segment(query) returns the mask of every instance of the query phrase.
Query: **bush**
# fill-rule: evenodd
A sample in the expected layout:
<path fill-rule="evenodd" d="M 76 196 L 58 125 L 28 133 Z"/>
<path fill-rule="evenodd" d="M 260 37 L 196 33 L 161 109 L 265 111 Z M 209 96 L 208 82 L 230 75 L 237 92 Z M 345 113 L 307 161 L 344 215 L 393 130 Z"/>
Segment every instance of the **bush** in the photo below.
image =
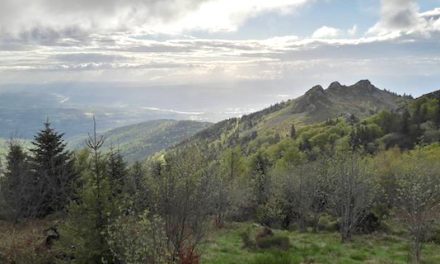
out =
<path fill-rule="evenodd" d="M 338 231 L 338 223 L 336 219 L 332 216 L 328 214 L 324 214 L 320 216 L 318 223 L 318 229 L 321 231 L 335 232 Z"/>
<path fill-rule="evenodd" d="M 169 256 L 169 251 L 167 247 L 167 242 L 163 224 L 161 219 L 156 216 L 149 216 L 148 211 L 138 216 L 132 215 L 122 216 L 116 219 L 114 223 L 108 227 L 108 242 L 111 251 L 118 261 L 128 264 L 136 264 L 147 263 L 156 264 L 167 263 Z M 195 262 L 184 262 L 187 263 L 197 263 Z"/>
<path fill-rule="evenodd" d="M 251 237 L 251 230 L 249 226 L 246 230 L 240 233 L 240 236 L 243 243 L 243 248 L 252 249 L 254 249 L 256 247 L 255 242 Z"/>
<path fill-rule="evenodd" d="M 440 245 L 440 223 L 437 223 L 432 229 L 429 236 L 427 237 L 427 241 L 425 242 L 431 242 Z"/>
<path fill-rule="evenodd" d="M 257 248 L 264 249 L 274 248 L 276 249 L 285 250 L 289 249 L 290 245 L 290 241 L 288 236 L 284 235 L 274 235 L 270 229 L 266 228 L 256 236 L 256 244 Z"/>
<path fill-rule="evenodd" d="M 374 232 L 378 230 L 379 229 L 381 224 L 379 219 L 374 213 L 370 213 L 366 215 L 358 225 L 356 231 L 361 234 L 369 234 Z"/>

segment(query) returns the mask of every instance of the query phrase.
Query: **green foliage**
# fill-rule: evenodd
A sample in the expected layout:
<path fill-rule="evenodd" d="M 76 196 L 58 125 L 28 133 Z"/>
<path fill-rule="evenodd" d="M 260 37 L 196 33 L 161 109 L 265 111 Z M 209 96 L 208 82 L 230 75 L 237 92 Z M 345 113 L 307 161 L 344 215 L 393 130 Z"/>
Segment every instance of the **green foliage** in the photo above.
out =
<path fill-rule="evenodd" d="M 122 156 L 119 152 L 115 152 L 112 150 L 109 154 L 108 160 L 106 166 L 108 178 L 112 194 L 112 196 L 116 198 L 122 194 L 128 176 L 128 172 L 126 166 L 126 164 Z"/>
<path fill-rule="evenodd" d="M 336 232 L 338 229 L 338 223 L 337 219 L 333 216 L 329 214 L 323 214 L 321 215 L 320 215 L 318 223 L 318 229 L 319 231 Z"/>
<path fill-rule="evenodd" d="M 359 153 L 353 152 L 345 152 L 343 153 L 338 153 L 333 157 L 329 161 L 331 165 L 329 172 L 330 193 L 329 197 L 330 207 L 335 215 L 340 218 L 340 232 L 342 241 L 346 242 L 351 240 L 353 234 L 372 206 L 375 196 L 375 191 L 371 176 L 372 172 L 371 168 L 363 160 Z"/>
<path fill-rule="evenodd" d="M 104 152 L 111 152 L 112 148 L 116 147 L 120 153 L 128 163 L 133 163 L 136 161 L 142 161 L 146 159 L 150 156 L 156 153 L 171 147 L 183 141 L 188 139 L 195 134 L 211 125 L 211 123 L 194 121 L 158 120 L 154 120 L 132 125 L 121 127 L 107 131 L 103 135 L 106 140 L 101 150 Z M 84 146 L 84 137 L 78 137 L 72 140 L 71 145 L 75 148 L 80 148 Z"/>
<path fill-rule="evenodd" d="M 5 214 L 5 217 L 14 222 L 18 221 L 20 218 L 28 216 L 29 212 L 30 197 L 29 194 L 31 190 L 30 188 L 33 183 L 28 181 L 29 167 L 29 158 L 19 143 L 13 141 L 9 143 L 9 151 L 6 157 L 6 169 L 3 178 L 0 178 L 0 192 L 5 203 L 4 210 L 0 213 Z"/>
<path fill-rule="evenodd" d="M 68 208 L 68 217 L 60 229 L 61 239 L 57 246 L 69 257 L 73 258 L 72 263 L 100 263 L 103 261 L 111 262 L 113 258 L 108 243 L 107 227 L 113 217 L 115 217 L 116 205 L 112 204 L 112 195 L 109 180 L 105 173 L 105 167 L 106 161 L 99 157 L 96 161 L 92 159 L 91 155 L 88 151 L 84 151 L 79 155 L 77 167 L 82 170 L 80 172 L 82 187 L 79 193 L 79 199 L 71 202 Z"/>
<path fill-rule="evenodd" d="M 133 214 L 123 215 L 116 218 L 108 227 L 108 243 L 111 251 L 117 260 L 127 264 L 140 264 L 147 263 L 156 264 L 169 263 L 170 254 L 168 248 L 167 240 L 165 232 L 165 228 L 162 220 L 160 217 L 151 215 L 147 211 L 137 216 Z"/>
<path fill-rule="evenodd" d="M 431 230 L 433 224 L 440 216 L 440 178 L 439 174 L 440 168 L 440 163 L 438 160 L 439 150 L 432 149 L 429 151 L 424 151 L 420 148 L 410 153 L 402 156 L 403 163 L 398 168 L 396 206 L 399 218 L 406 224 L 411 238 L 411 255 L 412 259 L 415 263 L 419 263 L 421 259 L 421 252 L 422 244 Z"/>
<path fill-rule="evenodd" d="M 284 235 L 279 234 L 275 234 L 271 236 L 257 237 L 256 240 L 256 246 L 261 249 L 271 249 L 288 250 L 290 246 L 290 244 L 289 237 Z"/>
<path fill-rule="evenodd" d="M 206 160 L 198 146 L 192 145 L 185 148 L 180 148 L 167 153 L 159 167 L 155 166 L 154 175 L 151 175 L 153 190 L 152 204 L 155 205 L 151 209 L 152 213 L 160 216 L 165 223 L 165 230 L 171 250 L 172 260 L 175 261 L 182 257 L 192 256 L 197 246 L 205 236 L 207 229 L 208 217 L 212 210 L 212 194 L 214 186 L 212 178 L 206 165 Z"/>
<path fill-rule="evenodd" d="M 239 234 L 241 238 L 241 240 L 243 244 L 243 248 L 250 249 L 255 249 L 256 245 L 255 241 L 252 236 L 251 229 L 251 228 L 247 227 L 249 228 L 247 228 Z"/>
<path fill-rule="evenodd" d="M 75 195 L 75 182 L 77 178 L 77 174 L 74 169 L 73 164 L 74 161 L 71 152 L 67 151 L 66 144 L 63 139 L 63 134 L 58 133 L 54 129 L 50 127 L 50 123 L 46 121 L 44 129 L 39 132 L 35 137 L 31 151 L 31 167 L 32 171 L 31 175 L 31 179 L 32 188 L 28 189 L 31 191 L 31 198 L 33 210 L 32 214 L 39 217 L 43 217 L 51 213 L 60 211 L 68 205 L 69 201 L 73 199 Z"/>

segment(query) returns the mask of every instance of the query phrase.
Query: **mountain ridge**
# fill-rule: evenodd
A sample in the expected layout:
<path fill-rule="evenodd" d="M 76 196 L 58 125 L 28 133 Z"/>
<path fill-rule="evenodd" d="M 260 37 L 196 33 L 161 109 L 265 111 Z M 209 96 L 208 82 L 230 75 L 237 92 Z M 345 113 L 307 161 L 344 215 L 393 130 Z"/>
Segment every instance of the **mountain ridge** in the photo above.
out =
<path fill-rule="evenodd" d="M 230 118 L 214 124 L 206 129 L 195 134 L 188 142 L 192 140 L 204 140 L 211 141 L 226 140 L 220 137 L 227 135 L 232 138 L 240 138 L 240 142 L 249 142 L 257 138 L 257 136 L 275 134 L 281 137 L 287 137 L 293 124 L 298 127 L 319 123 L 338 117 L 347 117 L 353 115 L 361 119 L 368 117 L 383 110 L 393 111 L 398 109 L 413 99 L 384 90 L 380 89 L 375 86 L 368 80 L 361 80 L 351 85 L 343 85 L 337 81 L 333 82 L 325 89 L 320 85 L 316 85 L 305 92 L 302 96 L 275 104 L 256 112 L 245 115 L 239 118 Z"/>

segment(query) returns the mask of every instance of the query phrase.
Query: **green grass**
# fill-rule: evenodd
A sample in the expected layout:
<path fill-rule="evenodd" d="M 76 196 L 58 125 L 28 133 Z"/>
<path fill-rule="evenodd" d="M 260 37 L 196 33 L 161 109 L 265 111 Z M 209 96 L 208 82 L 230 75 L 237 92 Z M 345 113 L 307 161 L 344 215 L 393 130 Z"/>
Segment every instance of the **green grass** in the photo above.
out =
<path fill-rule="evenodd" d="M 303 233 L 283 231 L 274 231 L 277 233 L 288 235 L 292 246 L 289 250 L 285 252 L 266 250 L 252 250 L 244 249 L 240 236 L 240 233 L 250 226 L 255 233 L 259 228 L 257 225 L 234 223 L 221 230 L 213 231 L 202 249 L 202 263 L 207 264 L 235 264 L 241 263 L 264 264 L 271 264 L 276 263 L 280 264 L 313 263 L 339 263 L 343 264 L 360 263 L 407 263 L 408 257 L 408 241 L 401 237 L 383 234 L 356 236 L 353 243 L 341 244 L 339 235 L 336 233 Z M 430 244 L 425 244 L 423 250 L 422 257 L 425 263 L 440 263 L 440 245 Z"/>

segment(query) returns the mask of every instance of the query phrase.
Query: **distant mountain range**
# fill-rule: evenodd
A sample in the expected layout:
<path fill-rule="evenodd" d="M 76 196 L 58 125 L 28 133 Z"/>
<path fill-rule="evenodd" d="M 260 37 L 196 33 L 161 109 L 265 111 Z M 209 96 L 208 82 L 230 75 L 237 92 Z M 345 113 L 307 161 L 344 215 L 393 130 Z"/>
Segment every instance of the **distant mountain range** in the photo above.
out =
<path fill-rule="evenodd" d="M 99 131 L 103 132 L 114 128 L 137 123 L 149 120 L 166 119 L 186 119 L 197 118 L 191 113 L 187 113 L 175 111 L 169 111 L 152 108 L 131 106 L 124 107 L 99 105 L 97 106 L 90 105 L 90 106 L 74 104 L 70 103 L 68 97 L 53 93 L 37 91 L 33 92 L 29 91 L 8 91 L 0 93 L 0 137 L 7 138 L 13 137 L 27 139 L 32 139 L 36 132 L 43 127 L 43 122 L 49 120 L 53 126 L 59 131 L 65 133 L 66 138 L 74 137 L 80 135 L 85 135 L 91 131 L 93 125 L 92 120 L 92 115 L 96 116 Z"/>
<path fill-rule="evenodd" d="M 332 118 L 341 117 L 347 118 L 352 115 L 362 119 L 384 110 L 396 110 L 413 101 L 411 97 L 398 95 L 388 91 L 379 89 L 367 80 L 363 80 L 348 86 L 335 82 L 325 89 L 319 85 L 312 88 L 300 97 L 276 104 L 260 111 L 245 115 L 239 118 L 232 118 L 213 124 L 205 122 L 171 120 L 174 116 L 164 119 L 155 120 L 139 123 L 139 119 L 159 119 L 156 111 L 139 114 L 134 109 L 131 114 L 125 109 L 110 108 L 101 107 L 93 112 L 97 115 L 98 125 L 106 139 L 105 150 L 113 149 L 118 150 L 130 161 L 142 160 L 155 153 L 173 146 L 183 141 L 190 142 L 200 141 L 209 142 L 220 142 L 228 141 L 231 146 L 237 143 L 248 144 L 257 138 L 277 135 L 281 137 L 287 137 L 293 124 L 298 128 L 308 125 L 322 122 Z M 14 101 L 11 94 L 3 93 L 0 97 L 0 136 L 9 137 L 12 126 L 18 130 L 18 137 L 31 138 L 37 130 L 41 128 L 45 117 L 49 116 L 55 127 L 65 133 L 71 147 L 76 148 L 83 147 L 87 132 L 91 130 L 91 113 L 86 109 L 71 108 L 60 95 L 51 95 L 42 99 L 33 93 L 25 94 Z M 440 92 L 436 91 L 421 97 L 439 97 Z M 24 130 L 24 134 L 19 133 Z"/>

